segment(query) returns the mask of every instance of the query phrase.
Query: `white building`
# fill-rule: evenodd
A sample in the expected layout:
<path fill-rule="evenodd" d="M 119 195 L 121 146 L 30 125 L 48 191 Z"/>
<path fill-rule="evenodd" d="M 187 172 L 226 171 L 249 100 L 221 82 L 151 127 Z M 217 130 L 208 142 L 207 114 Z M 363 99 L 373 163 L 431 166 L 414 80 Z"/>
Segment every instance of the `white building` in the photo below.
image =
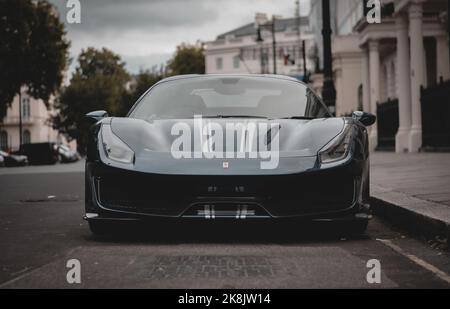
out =
<path fill-rule="evenodd" d="M 228 32 L 220 35 L 213 41 L 207 42 L 205 50 L 206 73 L 248 73 L 252 74 L 267 73 L 273 73 L 273 52 L 271 27 L 268 25 L 271 23 L 266 14 L 257 13 L 255 19 L 255 23 L 250 23 Z M 310 58 L 309 54 L 313 46 L 314 34 L 309 30 L 308 17 L 302 17 L 298 18 L 275 18 L 276 64 L 277 74 L 289 75 L 302 79 L 304 74 L 303 67 L 302 40 L 305 40 L 306 60 L 306 66 L 308 71 L 314 70 L 314 63 Z M 257 29 L 258 25 L 262 25 L 261 35 L 263 39 L 262 43 L 257 43 Z"/>
<path fill-rule="evenodd" d="M 428 143 L 422 143 L 422 134 L 421 87 L 428 88 L 438 84 L 441 80 L 445 81 L 450 79 L 448 31 L 447 0 L 382 0 L 381 23 L 368 23 L 366 16 L 366 0 L 338 0 L 332 10 L 332 23 L 335 29 L 332 43 L 334 76 L 337 94 L 336 105 L 337 114 L 346 114 L 361 108 L 376 115 L 377 109 L 393 102 L 398 103 L 398 114 L 394 120 L 398 123 L 398 128 L 394 128 L 396 132 L 388 133 L 393 130 L 384 118 L 384 114 L 379 115 L 378 123 L 383 126 L 379 131 L 376 124 L 370 130 L 370 141 L 373 149 L 380 143 L 391 140 L 397 152 L 417 152 Z M 322 0 L 312 0 L 313 9 Z M 442 94 L 443 90 L 436 90 Z"/>
<path fill-rule="evenodd" d="M 23 88 L 21 97 L 22 103 L 22 143 L 56 142 L 61 143 L 65 143 L 67 142 L 64 136 L 58 133 L 59 132 L 51 127 L 50 121 L 52 110 L 48 110 L 42 100 L 37 100 L 28 95 Z M 19 121 L 19 96 L 16 96 L 11 105 L 7 110 L 7 114 L 0 123 L 0 149 L 10 151 L 18 150 L 20 146 Z M 72 149 L 76 149 L 76 143 L 74 140 L 70 145 Z"/>

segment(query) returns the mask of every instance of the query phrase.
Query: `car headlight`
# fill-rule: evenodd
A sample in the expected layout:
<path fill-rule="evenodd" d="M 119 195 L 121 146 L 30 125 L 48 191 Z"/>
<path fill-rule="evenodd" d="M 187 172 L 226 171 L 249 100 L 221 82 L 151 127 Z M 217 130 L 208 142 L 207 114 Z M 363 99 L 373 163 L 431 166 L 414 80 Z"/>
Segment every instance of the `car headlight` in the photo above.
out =
<path fill-rule="evenodd" d="M 347 125 L 344 129 L 342 133 L 337 136 L 326 145 L 319 151 L 319 159 L 322 164 L 326 164 L 336 162 L 344 159 L 348 156 L 350 149 L 350 143 L 352 135 L 352 131 L 353 131 L 351 126 Z"/>
<path fill-rule="evenodd" d="M 129 164 L 134 162 L 134 152 L 118 137 L 113 133 L 110 125 L 103 124 L 101 130 L 102 144 L 107 157 L 115 161 L 122 163 L 127 163 Z"/>

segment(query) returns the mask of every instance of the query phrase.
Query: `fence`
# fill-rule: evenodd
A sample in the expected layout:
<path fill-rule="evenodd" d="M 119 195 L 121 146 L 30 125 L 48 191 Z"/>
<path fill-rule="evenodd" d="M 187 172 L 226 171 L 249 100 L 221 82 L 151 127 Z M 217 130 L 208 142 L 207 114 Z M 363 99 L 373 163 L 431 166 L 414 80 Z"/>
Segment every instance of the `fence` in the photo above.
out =
<path fill-rule="evenodd" d="M 394 100 L 389 100 L 383 103 L 377 103 L 377 115 L 378 137 L 378 144 L 377 149 L 382 150 L 395 150 L 395 136 L 397 132 L 399 125 L 399 113 L 398 100 L 396 99 Z"/>
<path fill-rule="evenodd" d="M 446 148 L 450 147 L 450 80 L 445 82 L 441 79 L 440 83 L 426 88 L 421 87 L 421 100 L 422 122 L 422 146 L 426 148 Z"/>

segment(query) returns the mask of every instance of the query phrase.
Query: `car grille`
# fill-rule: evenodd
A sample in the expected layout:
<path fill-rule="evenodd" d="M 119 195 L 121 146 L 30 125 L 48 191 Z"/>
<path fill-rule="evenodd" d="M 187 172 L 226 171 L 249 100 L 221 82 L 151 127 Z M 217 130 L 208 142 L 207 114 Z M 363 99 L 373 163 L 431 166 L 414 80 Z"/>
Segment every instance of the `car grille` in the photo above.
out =
<path fill-rule="evenodd" d="M 287 175 L 233 176 L 188 176 L 144 174 L 124 172 L 104 173 L 95 177 L 97 196 L 101 205 L 108 209 L 138 213 L 173 216 L 179 216 L 194 204 L 201 203 L 215 203 L 219 201 L 228 200 L 246 202 L 250 199 L 265 209 L 273 216 L 288 216 L 312 214 L 347 209 L 355 202 L 355 190 L 354 177 L 343 170 L 333 170 Z"/>

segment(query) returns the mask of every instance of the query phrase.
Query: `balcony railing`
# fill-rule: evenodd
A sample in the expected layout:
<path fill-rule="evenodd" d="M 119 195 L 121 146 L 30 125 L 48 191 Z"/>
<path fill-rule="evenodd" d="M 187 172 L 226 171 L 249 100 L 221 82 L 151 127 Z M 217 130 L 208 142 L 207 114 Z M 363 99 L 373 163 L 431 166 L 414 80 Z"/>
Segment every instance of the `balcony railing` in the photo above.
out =
<path fill-rule="evenodd" d="M 391 100 L 389 98 L 386 102 L 377 104 L 377 115 L 378 137 L 378 144 L 377 149 L 382 150 L 395 150 L 395 136 L 397 132 L 399 125 L 399 107 L 397 99 Z"/>
<path fill-rule="evenodd" d="M 421 99 L 422 121 L 422 146 L 425 148 L 450 148 L 450 123 L 449 119 L 450 111 L 450 80 L 445 82 L 441 79 L 440 83 L 426 88 L 421 87 Z"/>

